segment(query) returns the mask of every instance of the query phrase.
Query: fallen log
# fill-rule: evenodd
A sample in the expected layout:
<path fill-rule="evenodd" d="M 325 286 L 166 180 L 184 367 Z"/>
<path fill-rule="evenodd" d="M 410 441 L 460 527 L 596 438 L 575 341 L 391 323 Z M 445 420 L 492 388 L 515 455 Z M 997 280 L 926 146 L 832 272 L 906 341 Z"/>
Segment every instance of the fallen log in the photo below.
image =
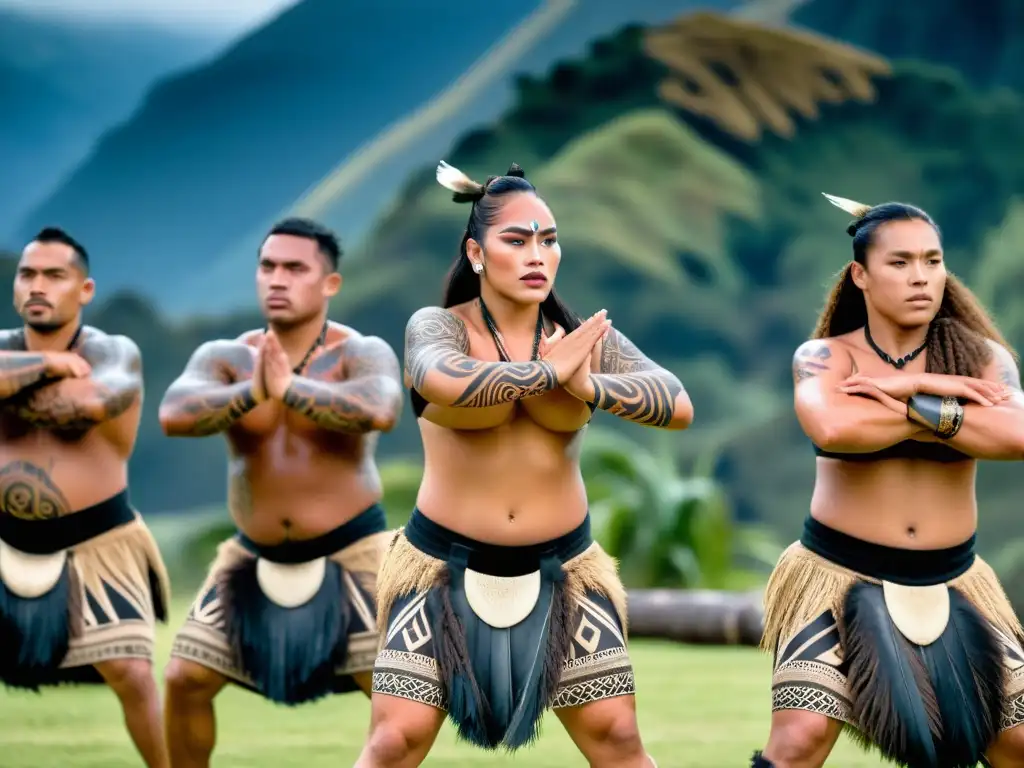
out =
<path fill-rule="evenodd" d="M 760 592 L 739 593 L 708 590 L 653 589 L 649 590 L 629 590 L 628 601 L 629 636 L 668 639 L 684 643 L 701 644 L 758 646 L 763 630 L 763 612 Z"/>

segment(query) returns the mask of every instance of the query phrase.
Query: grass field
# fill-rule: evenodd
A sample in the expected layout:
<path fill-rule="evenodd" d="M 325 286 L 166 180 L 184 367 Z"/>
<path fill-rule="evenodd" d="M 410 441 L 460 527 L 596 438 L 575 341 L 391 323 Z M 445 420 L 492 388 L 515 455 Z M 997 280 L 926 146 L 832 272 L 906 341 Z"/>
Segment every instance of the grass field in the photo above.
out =
<path fill-rule="evenodd" d="M 640 727 L 649 750 L 662 768 L 744 768 L 752 751 L 766 740 L 769 720 L 769 662 L 750 649 L 687 647 L 673 644 L 637 641 L 631 645 L 637 675 Z M 362 747 L 370 705 L 361 694 L 349 695 L 295 709 L 278 708 L 243 690 L 229 688 L 217 699 L 219 739 L 212 764 L 218 768 L 337 768 L 351 766 Z M 141 765 L 122 726 L 120 709 L 112 693 L 99 686 L 52 690 L 40 695 L 0 691 L 0 767 L 5 768 L 112 768 Z M 586 765 L 554 717 L 549 716 L 537 747 L 513 756 L 488 754 L 456 743 L 452 727 L 446 725 L 425 766 L 529 766 L 533 768 L 561 768 Z M 839 768 L 861 768 L 881 765 L 877 757 L 864 755 L 844 738 L 827 765 Z M 167 657 L 171 633 L 183 616 L 183 606 L 161 635 L 158 662 L 161 668 Z"/>

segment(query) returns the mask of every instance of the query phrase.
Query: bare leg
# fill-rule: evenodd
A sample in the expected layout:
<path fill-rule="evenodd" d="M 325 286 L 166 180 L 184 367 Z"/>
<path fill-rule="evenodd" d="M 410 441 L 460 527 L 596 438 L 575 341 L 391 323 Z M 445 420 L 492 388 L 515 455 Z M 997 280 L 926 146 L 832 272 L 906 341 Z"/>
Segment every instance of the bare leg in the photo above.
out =
<path fill-rule="evenodd" d="M 193 662 L 173 657 L 165 671 L 166 695 L 166 734 L 173 768 L 208 768 L 210 759 L 216 740 L 216 730 L 213 700 L 228 681 L 223 675 Z"/>
<path fill-rule="evenodd" d="M 148 659 L 118 659 L 95 664 L 96 668 L 107 684 L 117 696 L 123 709 L 126 728 L 139 753 L 148 768 L 168 768 L 170 764 L 162 726 L 160 695 L 154 678 L 152 664 Z"/>
<path fill-rule="evenodd" d="M 425 704 L 393 696 L 377 693 L 372 696 L 372 711 L 369 738 L 354 768 L 415 768 L 423 762 L 433 744 L 446 716 L 444 711 Z"/>
<path fill-rule="evenodd" d="M 771 762 L 774 768 L 821 768 L 834 747 L 844 724 L 821 714 L 800 710 L 776 710 L 772 715 L 770 735 L 762 757 Z"/>
<path fill-rule="evenodd" d="M 654 768 L 655 764 L 643 747 L 636 718 L 635 699 L 633 695 L 624 695 L 593 702 L 578 707 L 562 708 L 554 710 L 576 746 L 588 761 L 591 768 Z"/>
<path fill-rule="evenodd" d="M 1024 725 L 1019 725 L 1001 732 L 986 755 L 993 768 L 1024 768 Z"/>

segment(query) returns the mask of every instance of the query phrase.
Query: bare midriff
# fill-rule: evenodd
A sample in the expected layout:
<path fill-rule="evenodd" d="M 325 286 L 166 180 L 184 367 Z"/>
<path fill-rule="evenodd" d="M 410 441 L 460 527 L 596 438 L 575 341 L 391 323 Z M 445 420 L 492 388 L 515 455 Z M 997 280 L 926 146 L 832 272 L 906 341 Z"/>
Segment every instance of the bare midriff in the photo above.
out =
<path fill-rule="evenodd" d="M 915 459 L 896 459 L 859 463 L 819 457 L 817 461 L 817 477 L 811 504 L 811 515 L 823 524 L 859 539 L 887 546 L 908 549 L 940 549 L 962 544 L 976 531 L 977 507 L 975 489 L 976 461 L 945 463 Z"/>
<path fill-rule="evenodd" d="M 435 522 L 479 542 L 509 546 L 529 545 L 555 539 L 577 528 L 585 519 L 588 509 L 586 490 L 579 466 L 579 446 L 585 431 L 553 432 L 537 424 L 518 405 L 512 408 L 506 422 L 488 429 L 457 430 L 441 427 L 422 419 L 420 423 L 425 455 L 424 475 L 417 501 L 418 509 Z"/>
<path fill-rule="evenodd" d="M 344 524 L 380 500 L 382 493 L 381 483 L 373 456 L 377 435 L 345 434 L 320 429 L 304 416 L 291 412 L 278 402 L 265 402 L 255 408 L 229 431 L 228 499 L 231 515 L 239 530 L 256 543 L 269 546 L 288 541 L 315 538 Z"/>
<path fill-rule="evenodd" d="M 123 436 L 132 434 L 138 417 L 138 405 L 116 419 L 83 432 L 61 432 L 32 428 L 9 416 L 0 423 L 0 512 L 24 519 L 50 519 L 75 513 L 93 506 L 114 496 L 125 489 L 128 483 L 127 461 L 133 440 Z"/>

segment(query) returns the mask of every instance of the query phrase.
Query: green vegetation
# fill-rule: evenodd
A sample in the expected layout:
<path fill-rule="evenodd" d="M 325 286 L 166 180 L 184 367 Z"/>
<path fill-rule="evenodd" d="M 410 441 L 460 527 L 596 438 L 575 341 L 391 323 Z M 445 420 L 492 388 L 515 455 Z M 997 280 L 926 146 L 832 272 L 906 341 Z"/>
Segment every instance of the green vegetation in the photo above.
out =
<path fill-rule="evenodd" d="M 544 76 L 519 78 L 515 101 L 501 118 L 462 137 L 443 158 L 479 179 L 505 170 L 513 160 L 523 165 L 558 218 L 563 255 L 558 281 L 560 293 L 582 313 L 601 307 L 648 354 L 680 375 L 696 406 L 692 429 L 665 437 L 598 413 L 596 424 L 633 441 L 635 456 L 656 457 L 681 478 L 658 502 L 666 515 L 637 541 L 680 529 L 684 549 L 695 535 L 686 500 L 695 487 L 681 468 L 702 467 L 697 477 L 710 477 L 738 531 L 726 545 L 694 569 L 667 548 L 636 574 L 637 583 L 726 584 L 719 557 L 753 568 L 769 559 L 774 547 L 795 537 L 809 501 L 813 480 L 813 455 L 792 414 L 790 355 L 811 329 L 828 284 L 850 256 L 844 216 L 821 198 L 822 191 L 871 202 L 900 199 L 922 205 L 942 224 L 949 266 L 978 291 L 1013 344 L 1024 347 L 1024 270 L 1016 252 L 1024 230 L 1024 156 L 1016 150 L 1024 129 L 1024 101 L 1012 76 L 1017 37 L 961 45 L 955 24 L 945 22 L 931 38 L 901 36 L 895 58 L 890 75 L 872 78 L 876 98 L 868 103 L 829 97 L 820 77 L 770 95 L 767 107 L 789 111 L 785 99 L 817 107 L 815 117 L 798 117 L 793 137 L 766 132 L 747 143 L 660 96 L 667 69 L 647 53 L 644 28 L 632 26 L 593 44 L 585 56 L 560 63 Z M 382 336 L 400 351 L 406 319 L 420 306 L 435 304 L 469 212 L 434 182 L 434 159 L 426 159 L 365 242 L 345 260 L 346 283 L 331 316 Z M 257 313 L 176 325 L 156 315 L 137 297 L 122 295 L 102 299 L 87 317 L 107 330 L 132 334 L 142 348 L 148 388 L 141 434 L 131 468 L 134 500 L 145 513 L 223 504 L 225 479 L 222 439 L 169 440 L 159 430 L 155 412 L 162 393 L 200 342 L 262 325 Z M 983 553 L 1017 533 L 1019 467 L 1008 463 L 983 465 L 979 472 Z M 642 460 L 608 498 L 599 497 L 599 481 L 589 479 L 608 547 L 627 546 L 624 531 L 649 519 L 643 507 L 658 481 Z M 415 421 L 407 409 L 398 428 L 380 441 L 380 456 L 389 463 L 388 508 L 396 525 L 409 513 L 418 479 L 420 443 Z M 811 0 L 797 14 L 801 24 L 873 44 L 869 31 L 909 19 L 872 0 L 848 14 L 837 0 Z M 946 21 L 964 4 L 945 0 L 939 10 Z M 13 277 L 13 260 L 0 260 L 0 281 Z M 191 569 L 206 567 L 198 546 Z M 0 317 L 9 326 L 18 320 L 5 308 Z M 806 66 L 816 68 L 826 39 Z M 630 573 L 632 554 L 621 552 Z M 752 530 L 768 530 L 754 542 Z"/>

